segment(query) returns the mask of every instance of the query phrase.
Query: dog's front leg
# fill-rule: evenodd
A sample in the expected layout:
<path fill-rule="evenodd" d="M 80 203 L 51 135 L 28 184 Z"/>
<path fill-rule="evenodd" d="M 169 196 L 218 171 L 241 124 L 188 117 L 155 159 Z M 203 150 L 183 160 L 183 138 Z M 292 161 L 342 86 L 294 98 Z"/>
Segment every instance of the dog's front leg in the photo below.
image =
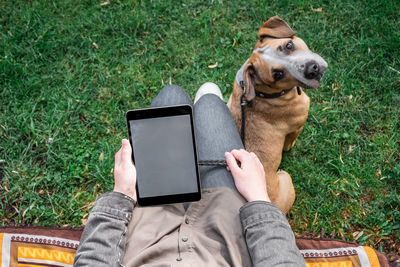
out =
<path fill-rule="evenodd" d="M 303 126 L 302 126 L 296 131 L 288 134 L 285 138 L 283 149 L 283 151 L 287 152 L 288 151 L 295 145 L 296 140 L 303 128 Z"/>

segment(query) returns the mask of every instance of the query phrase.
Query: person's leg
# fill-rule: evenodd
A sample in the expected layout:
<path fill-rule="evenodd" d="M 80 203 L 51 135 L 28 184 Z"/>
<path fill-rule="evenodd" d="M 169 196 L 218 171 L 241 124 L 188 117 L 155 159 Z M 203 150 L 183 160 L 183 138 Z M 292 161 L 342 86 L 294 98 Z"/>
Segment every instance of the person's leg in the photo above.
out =
<path fill-rule="evenodd" d="M 225 103 L 215 94 L 205 94 L 194 104 L 194 118 L 197 147 L 199 160 L 225 160 L 224 154 L 227 150 L 229 152 L 234 149 L 240 149 L 244 148 L 239 134 L 231 114 Z M 201 184 L 202 188 L 223 187 L 228 187 L 234 190 L 237 190 L 231 173 L 227 171 L 225 167 L 221 166 L 200 166 L 200 170 Z"/>
<path fill-rule="evenodd" d="M 176 85 L 166 85 L 153 100 L 151 106 L 152 107 L 158 107 L 175 105 L 186 104 L 193 106 L 193 104 L 188 94 L 180 87 Z"/>

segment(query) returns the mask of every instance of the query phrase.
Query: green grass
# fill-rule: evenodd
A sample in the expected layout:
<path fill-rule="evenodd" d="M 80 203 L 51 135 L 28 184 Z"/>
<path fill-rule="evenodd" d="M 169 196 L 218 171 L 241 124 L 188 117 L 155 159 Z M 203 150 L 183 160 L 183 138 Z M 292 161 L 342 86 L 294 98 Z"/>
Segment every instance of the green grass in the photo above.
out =
<path fill-rule="evenodd" d="M 113 179 L 111 172 L 114 154 L 119 147 L 121 139 L 127 136 L 124 116 L 125 110 L 148 106 L 155 95 L 169 80 L 185 88 L 192 96 L 203 82 L 212 81 L 219 85 L 226 100 L 231 92 L 235 73 L 249 56 L 256 42 L 256 31 L 265 20 L 276 14 L 284 18 L 312 50 L 322 55 L 330 65 L 319 89 L 306 91 L 312 99 L 309 118 L 293 150 L 284 154 L 281 168 L 292 174 L 297 196 L 296 201 L 288 216 L 295 233 L 323 229 L 327 232 L 335 231 L 352 241 L 359 231 L 358 243 L 371 245 L 386 252 L 396 252 L 400 245 L 400 38 L 400 1 L 215 1 L 112 1 L 107 5 L 101 5 L 102 1 L 0 1 L 0 145 L 0 225 L 80 225 L 82 218 L 86 218 L 97 195 L 112 189 Z M 219 67 L 212 69 L 206 67 L 217 62 Z"/>

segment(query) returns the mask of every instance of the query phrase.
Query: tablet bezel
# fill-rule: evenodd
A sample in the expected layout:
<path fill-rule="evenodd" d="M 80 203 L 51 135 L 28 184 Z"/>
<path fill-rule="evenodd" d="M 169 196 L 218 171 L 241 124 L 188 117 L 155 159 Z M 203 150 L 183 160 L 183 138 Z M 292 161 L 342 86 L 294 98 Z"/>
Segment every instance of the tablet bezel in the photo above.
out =
<path fill-rule="evenodd" d="M 151 108 L 138 109 L 132 110 L 127 111 L 126 116 L 127 125 L 129 136 L 129 141 L 132 147 L 132 161 L 135 162 L 134 157 L 134 150 L 132 142 L 132 135 L 129 122 L 133 120 L 137 120 L 153 118 L 169 117 L 183 115 L 190 115 L 190 120 L 192 135 L 192 142 L 193 146 L 196 172 L 197 184 L 197 192 L 158 196 L 148 197 L 141 197 L 140 192 L 138 186 L 138 181 L 136 184 L 137 201 L 140 206 L 149 206 L 167 204 L 175 203 L 190 202 L 197 201 L 201 199 L 201 191 L 199 171 L 198 164 L 198 159 L 195 136 L 193 117 L 192 106 L 188 105 L 176 105 L 172 106 L 168 106 Z M 137 177 L 137 182 L 140 178 L 141 177 Z"/>

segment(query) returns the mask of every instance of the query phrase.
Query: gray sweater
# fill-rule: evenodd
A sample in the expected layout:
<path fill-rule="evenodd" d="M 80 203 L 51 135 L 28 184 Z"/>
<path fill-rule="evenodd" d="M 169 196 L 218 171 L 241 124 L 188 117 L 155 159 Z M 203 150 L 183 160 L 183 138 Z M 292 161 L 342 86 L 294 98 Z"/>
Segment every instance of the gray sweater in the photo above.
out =
<path fill-rule="evenodd" d="M 112 192 L 101 195 L 96 202 L 86 224 L 74 262 L 74 266 L 193 266 L 305 266 L 304 260 L 296 246 L 294 236 L 284 214 L 273 204 L 265 201 L 257 201 L 246 203 L 229 189 L 217 189 L 213 190 L 204 190 L 202 200 L 191 204 L 186 212 L 181 204 L 167 205 L 158 207 L 138 208 L 132 199 L 120 193 Z M 210 205 L 215 208 L 206 208 Z"/>

